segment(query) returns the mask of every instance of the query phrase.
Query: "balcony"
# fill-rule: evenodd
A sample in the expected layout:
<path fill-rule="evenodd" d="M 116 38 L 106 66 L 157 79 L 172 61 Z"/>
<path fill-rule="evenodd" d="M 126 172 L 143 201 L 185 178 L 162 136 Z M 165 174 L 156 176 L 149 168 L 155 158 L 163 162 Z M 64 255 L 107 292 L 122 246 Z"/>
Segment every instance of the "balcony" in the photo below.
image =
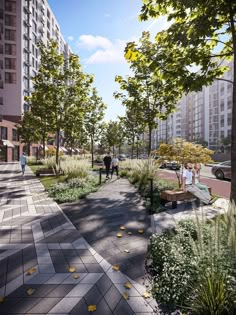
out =
<path fill-rule="evenodd" d="M 24 5 L 24 9 L 26 13 L 31 14 L 31 11 L 29 6 L 28 5 Z"/>

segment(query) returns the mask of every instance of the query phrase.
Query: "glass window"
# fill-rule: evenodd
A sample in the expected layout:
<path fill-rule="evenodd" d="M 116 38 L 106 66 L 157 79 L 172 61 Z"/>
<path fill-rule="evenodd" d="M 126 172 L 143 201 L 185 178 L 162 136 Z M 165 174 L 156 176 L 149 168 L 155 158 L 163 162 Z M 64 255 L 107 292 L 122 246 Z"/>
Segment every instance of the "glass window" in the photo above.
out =
<path fill-rule="evenodd" d="M 5 83 L 14 84 L 16 84 L 16 73 L 13 73 L 5 72 Z"/>
<path fill-rule="evenodd" d="M 7 15 L 6 13 L 5 18 L 5 25 L 7 26 L 16 27 L 16 16 L 12 15 Z"/>
<path fill-rule="evenodd" d="M 19 137 L 16 129 L 12 129 L 12 141 L 19 141 Z"/>
<path fill-rule="evenodd" d="M 6 0 L 5 3 L 5 10 L 9 12 L 14 12 L 15 14 L 16 10 L 16 1 Z"/>
<path fill-rule="evenodd" d="M 14 58 L 5 58 L 5 69 L 11 69 L 15 70 L 16 68 L 16 59 Z"/>
<path fill-rule="evenodd" d="M 1 139 L 7 140 L 7 127 L 1 127 L 1 136 L 0 134 L 1 140 L 3 140 Z"/>
<path fill-rule="evenodd" d="M 5 40 L 9 40 L 14 41 L 16 40 L 16 32 L 15 30 L 5 29 Z"/>

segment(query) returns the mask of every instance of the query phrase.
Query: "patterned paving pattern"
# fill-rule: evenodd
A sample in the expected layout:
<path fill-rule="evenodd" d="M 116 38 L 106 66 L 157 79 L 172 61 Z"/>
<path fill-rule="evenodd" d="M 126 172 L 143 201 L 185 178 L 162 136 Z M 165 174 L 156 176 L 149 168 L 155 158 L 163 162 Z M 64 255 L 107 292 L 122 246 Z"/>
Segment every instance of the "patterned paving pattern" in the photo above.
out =
<path fill-rule="evenodd" d="M 147 289 L 128 278 L 124 273 L 114 271 L 111 265 L 92 248 L 88 244 L 62 212 L 56 203 L 47 197 L 41 184 L 28 168 L 25 177 L 20 176 L 18 164 L 0 164 L 0 295 L 5 297 L 4 303 L 0 304 L 0 314 L 89 314 L 88 305 L 93 304 L 97 305 L 96 315 L 157 314 L 157 306 L 152 299 L 146 300 L 141 296 Z M 123 285 L 128 281 L 132 282 L 132 287 L 129 291 L 129 300 L 124 299 L 123 294 L 126 290 Z M 74 272 L 70 272 L 70 267 L 76 268 Z"/>

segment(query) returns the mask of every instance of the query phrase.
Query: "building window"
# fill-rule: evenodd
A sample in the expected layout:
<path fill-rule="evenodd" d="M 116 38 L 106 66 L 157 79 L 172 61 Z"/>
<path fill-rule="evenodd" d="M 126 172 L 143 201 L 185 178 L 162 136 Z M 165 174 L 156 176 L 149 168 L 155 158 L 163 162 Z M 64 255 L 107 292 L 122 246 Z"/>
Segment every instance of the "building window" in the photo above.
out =
<path fill-rule="evenodd" d="M 29 88 L 29 78 L 28 80 L 25 76 L 23 80 L 24 84 L 24 89 L 28 90 Z"/>
<path fill-rule="evenodd" d="M 232 109 L 232 98 L 230 97 L 228 97 L 227 102 L 227 107 L 228 109 Z"/>
<path fill-rule="evenodd" d="M 5 54 L 8 55 L 14 55 L 15 57 L 16 53 L 16 45 L 14 44 L 5 44 Z"/>
<path fill-rule="evenodd" d="M 3 97 L 0 97 L 0 105 L 3 105 Z"/>
<path fill-rule="evenodd" d="M 16 32 L 15 30 L 5 29 L 5 40 L 9 40 L 14 41 L 16 40 Z"/>
<path fill-rule="evenodd" d="M 19 136 L 16 129 L 12 129 L 12 141 L 19 141 Z"/>
<path fill-rule="evenodd" d="M 15 14 L 16 10 L 16 1 L 6 0 L 5 3 L 5 10 L 9 12 L 14 12 Z"/>
<path fill-rule="evenodd" d="M 5 69 L 11 69 L 15 70 L 16 68 L 16 59 L 14 58 L 5 58 Z"/>
<path fill-rule="evenodd" d="M 229 127 L 232 123 L 232 116 L 230 112 L 227 117 L 227 124 Z"/>
<path fill-rule="evenodd" d="M 224 99 L 222 99 L 220 104 L 220 108 L 221 112 L 224 111 Z"/>
<path fill-rule="evenodd" d="M 35 22 L 33 21 L 32 27 L 33 25 L 33 30 L 36 34 L 37 30 L 37 26 Z"/>
<path fill-rule="evenodd" d="M 0 54 L 3 54 L 3 45 L 0 45 Z"/>
<path fill-rule="evenodd" d="M 7 127 L 1 127 L 1 136 L 0 134 L 1 140 L 5 139 L 3 140 L 7 140 Z"/>
<path fill-rule="evenodd" d="M 5 25 L 8 26 L 12 27 L 16 27 L 16 16 L 12 15 L 7 15 L 6 13 L 5 18 Z"/>
<path fill-rule="evenodd" d="M 14 84 L 16 84 L 16 73 L 13 73 L 5 72 L 5 83 Z"/>
<path fill-rule="evenodd" d="M 220 126 L 223 127 L 224 127 L 224 115 L 221 115 Z"/>
<path fill-rule="evenodd" d="M 3 19 L 3 9 L 0 9 L 0 19 Z"/>

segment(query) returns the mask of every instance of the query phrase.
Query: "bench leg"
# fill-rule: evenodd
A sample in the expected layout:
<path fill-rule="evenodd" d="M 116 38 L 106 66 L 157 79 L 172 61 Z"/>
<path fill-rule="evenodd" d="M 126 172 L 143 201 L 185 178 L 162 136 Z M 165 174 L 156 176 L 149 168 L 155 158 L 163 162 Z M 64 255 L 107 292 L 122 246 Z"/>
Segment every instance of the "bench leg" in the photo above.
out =
<path fill-rule="evenodd" d="M 172 209 L 176 209 L 177 207 L 177 201 L 172 201 Z"/>
<path fill-rule="evenodd" d="M 160 202 L 162 206 L 165 206 L 166 202 L 166 200 L 162 199 L 161 198 Z"/>

